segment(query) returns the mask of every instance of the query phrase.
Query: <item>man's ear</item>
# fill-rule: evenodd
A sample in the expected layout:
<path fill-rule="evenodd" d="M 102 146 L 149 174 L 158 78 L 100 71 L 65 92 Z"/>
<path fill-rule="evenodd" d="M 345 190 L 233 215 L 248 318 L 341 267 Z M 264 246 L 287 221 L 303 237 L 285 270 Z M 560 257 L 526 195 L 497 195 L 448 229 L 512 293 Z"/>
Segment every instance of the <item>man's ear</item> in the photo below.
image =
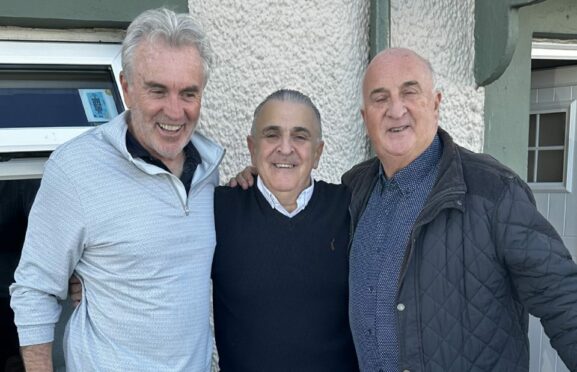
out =
<path fill-rule="evenodd" d="M 255 166 L 256 166 L 256 146 L 254 138 L 253 139 L 252 135 L 248 135 L 246 139 L 247 140 L 247 144 L 251 158 L 252 165 Z"/>
<path fill-rule="evenodd" d="M 127 109 L 129 109 L 131 105 L 131 96 L 129 90 L 129 84 L 124 72 L 122 70 L 119 75 L 121 87 L 122 89 L 124 101 L 126 105 Z"/>
<path fill-rule="evenodd" d="M 434 100 L 434 108 L 438 115 L 440 104 L 442 100 L 442 93 L 439 91 L 435 91 Z"/>
<path fill-rule="evenodd" d="M 315 158 L 314 162 L 313 169 L 317 169 L 324 147 L 324 141 L 320 140 L 318 144 L 316 145 L 315 154 L 314 153 Z"/>

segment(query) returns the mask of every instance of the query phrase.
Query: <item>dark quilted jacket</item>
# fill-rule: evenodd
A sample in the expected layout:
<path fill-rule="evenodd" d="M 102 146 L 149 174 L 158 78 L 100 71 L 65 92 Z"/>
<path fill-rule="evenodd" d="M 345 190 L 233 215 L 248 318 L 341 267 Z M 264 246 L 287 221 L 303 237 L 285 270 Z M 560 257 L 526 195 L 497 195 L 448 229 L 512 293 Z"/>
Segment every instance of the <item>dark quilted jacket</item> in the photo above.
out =
<path fill-rule="evenodd" d="M 401 370 L 454 372 L 475 371 L 529 371 L 528 312 L 540 318 L 553 346 L 571 371 L 577 371 L 577 267 L 552 226 L 536 210 L 531 190 L 518 176 L 489 156 L 473 153 L 455 144 L 447 133 L 438 129 L 444 146 L 438 178 L 426 204 L 414 225 L 400 276 L 398 302 L 406 305 L 398 314 Z M 352 190 L 351 215 L 354 230 L 378 176 L 379 161 L 375 158 L 356 166 L 343 176 L 343 180 Z"/>

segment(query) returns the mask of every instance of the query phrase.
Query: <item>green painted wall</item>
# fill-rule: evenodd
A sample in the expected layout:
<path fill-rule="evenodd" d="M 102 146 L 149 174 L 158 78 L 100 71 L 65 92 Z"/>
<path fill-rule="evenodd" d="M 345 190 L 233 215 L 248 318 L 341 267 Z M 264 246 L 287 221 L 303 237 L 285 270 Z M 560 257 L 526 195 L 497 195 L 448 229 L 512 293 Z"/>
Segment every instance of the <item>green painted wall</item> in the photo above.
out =
<path fill-rule="evenodd" d="M 520 175 L 525 177 L 527 165 L 527 152 L 528 124 L 530 100 L 530 68 L 531 42 L 534 33 L 542 35 L 564 34 L 577 39 L 577 2 L 573 0 L 547 0 L 538 4 L 524 7 L 519 10 L 519 36 L 517 46 L 510 65 L 498 80 L 486 87 L 485 94 L 485 133 L 484 152 L 489 153 L 513 169 Z"/>
<path fill-rule="evenodd" d="M 10 26 L 52 28 L 90 28 L 94 27 L 115 28 L 122 28 L 127 26 L 133 18 L 145 9 L 154 8 L 165 6 L 179 12 L 188 12 L 188 0 L 0 0 L 0 26 Z"/>

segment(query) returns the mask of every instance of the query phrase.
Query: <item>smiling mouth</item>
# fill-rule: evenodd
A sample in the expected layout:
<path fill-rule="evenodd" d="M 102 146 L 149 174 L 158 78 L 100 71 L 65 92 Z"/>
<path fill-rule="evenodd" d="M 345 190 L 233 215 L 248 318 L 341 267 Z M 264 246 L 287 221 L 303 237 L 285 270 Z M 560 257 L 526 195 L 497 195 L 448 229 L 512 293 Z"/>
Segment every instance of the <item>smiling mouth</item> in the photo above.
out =
<path fill-rule="evenodd" d="M 273 167 L 274 166 L 277 168 L 287 169 L 294 168 L 295 166 L 294 164 L 284 163 L 273 163 Z"/>
<path fill-rule="evenodd" d="M 158 127 L 159 127 L 164 131 L 173 133 L 177 132 L 182 128 L 184 127 L 184 124 L 172 124 L 160 123 L 161 122 L 157 123 Z"/>
<path fill-rule="evenodd" d="M 403 126 L 391 128 L 387 131 L 389 131 L 393 133 L 399 133 L 409 128 L 409 125 L 404 125 L 406 126 Z"/>

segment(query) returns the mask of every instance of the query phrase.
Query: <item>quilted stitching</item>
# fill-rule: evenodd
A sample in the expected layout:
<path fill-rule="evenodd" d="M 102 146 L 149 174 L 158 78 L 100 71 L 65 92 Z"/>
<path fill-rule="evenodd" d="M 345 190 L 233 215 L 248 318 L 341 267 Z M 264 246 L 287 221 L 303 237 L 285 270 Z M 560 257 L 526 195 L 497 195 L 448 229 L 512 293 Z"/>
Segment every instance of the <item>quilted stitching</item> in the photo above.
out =
<path fill-rule="evenodd" d="M 399 339 L 401 343 L 401 367 L 416 371 L 493 371 L 515 372 L 528 371 L 529 351 L 527 334 L 528 326 L 528 311 L 539 317 L 553 345 L 571 371 L 577 370 L 577 267 L 552 226 L 537 212 L 529 187 L 509 170 L 487 155 L 473 153 L 453 144 L 449 135 L 440 128 L 439 133 L 445 146 L 438 181 L 425 208 L 419 218 L 416 238 L 413 242 L 411 259 L 405 269 L 398 300 L 407 306 L 399 316 Z M 350 211 L 355 222 L 366 203 L 366 196 L 374 181 L 377 158 L 354 168 L 343 177 L 345 184 L 354 185 Z"/>

